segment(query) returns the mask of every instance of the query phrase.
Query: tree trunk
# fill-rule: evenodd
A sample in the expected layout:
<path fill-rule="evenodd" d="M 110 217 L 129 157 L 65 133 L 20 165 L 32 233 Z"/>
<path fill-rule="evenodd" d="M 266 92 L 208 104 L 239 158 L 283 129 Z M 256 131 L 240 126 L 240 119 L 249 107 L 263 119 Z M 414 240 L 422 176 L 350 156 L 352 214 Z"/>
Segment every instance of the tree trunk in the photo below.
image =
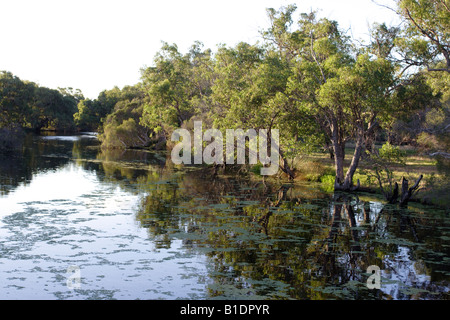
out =
<path fill-rule="evenodd" d="M 345 152 L 343 151 L 343 147 L 339 146 L 334 146 L 334 150 L 335 158 L 334 156 L 335 164 L 336 176 L 335 181 L 335 185 L 341 185 L 344 181 L 344 173 L 343 169 L 344 165 Z"/>
<path fill-rule="evenodd" d="M 363 135 L 360 135 L 357 139 L 354 152 L 351 163 L 344 178 L 344 169 L 345 147 L 345 143 L 334 143 L 335 148 L 335 164 L 336 172 L 335 187 L 335 191 L 353 191 L 359 188 L 359 180 L 357 186 L 353 186 L 353 177 L 359 164 L 359 163 L 364 147 Z"/>
<path fill-rule="evenodd" d="M 400 206 L 406 206 L 413 195 L 413 192 L 418 188 L 419 184 L 423 177 L 423 175 L 421 175 L 412 187 L 408 188 L 408 180 L 403 177 L 402 182 L 402 192 L 400 200 Z"/>
<path fill-rule="evenodd" d="M 284 173 L 288 175 L 289 179 L 292 180 L 295 178 L 295 174 L 294 173 L 290 167 L 287 160 L 281 150 L 279 150 L 280 156 L 280 168 Z"/>
<path fill-rule="evenodd" d="M 334 160 L 334 151 L 333 146 L 331 142 L 328 137 L 325 137 L 325 146 L 324 148 L 327 152 L 328 150 L 329 155 L 331 160 Z"/>
<path fill-rule="evenodd" d="M 336 174 L 335 181 L 335 189 L 341 185 L 344 181 L 344 173 L 343 169 L 345 156 L 345 143 L 340 135 L 336 119 L 333 119 L 333 123 L 331 127 L 331 134 L 332 132 L 331 140 L 334 153 L 334 158 Z"/>
<path fill-rule="evenodd" d="M 360 133 L 358 137 L 356 142 L 355 149 L 350 166 L 347 171 L 344 183 L 344 187 L 351 190 L 353 189 L 353 177 L 358 167 L 359 163 L 364 147 L 364 137 L 363 133 Z M 358 183 L 357 187 L 359 187 L 359 180 Z"/>
<path fill-rule="evenodd" d="M 385 196 L 388 203 L 393 204 L 397 202 L 399 187 L 397 182 L 395 182 L 394 188 L 392 194 L 386 194 Z M 380 184 L 381 186 L 381 181 Z"/>

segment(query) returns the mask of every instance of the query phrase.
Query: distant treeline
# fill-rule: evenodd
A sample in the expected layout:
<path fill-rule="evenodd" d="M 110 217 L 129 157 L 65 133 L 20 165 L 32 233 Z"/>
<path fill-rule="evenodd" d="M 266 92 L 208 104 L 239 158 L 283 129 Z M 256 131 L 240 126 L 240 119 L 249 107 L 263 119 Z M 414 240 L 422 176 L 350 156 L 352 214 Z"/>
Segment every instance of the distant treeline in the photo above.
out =
<path fill-rule="evenodd" d="M 24 81 L 9 72 L 0 71 L 0 128 L 15 127 L 25 128 L 36 131 L 44 129 L 59 130 L 75 130 L 74 114 L 77 112 L 77 106 L 80 101 L 84 99 L 80 91 L 69 88 L 55 90 L 40 86 L 33 82 Z"/>

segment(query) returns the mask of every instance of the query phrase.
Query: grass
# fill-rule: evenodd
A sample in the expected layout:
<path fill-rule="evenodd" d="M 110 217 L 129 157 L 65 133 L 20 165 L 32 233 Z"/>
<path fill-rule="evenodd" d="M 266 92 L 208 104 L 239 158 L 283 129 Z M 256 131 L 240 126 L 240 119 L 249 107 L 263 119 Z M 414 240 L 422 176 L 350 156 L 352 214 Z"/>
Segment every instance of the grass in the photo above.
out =
<path fill-rule="evenodd" d="M 322 161 L 322 159 L 314 157 L 304 158 L 295 162 L 294 163 L 294 167 L 298 175 L 297 179 L 304 180 L 314 182 L 320 182 L 323 176 L 335 175 L 335 171 L 332 164 Z"/>

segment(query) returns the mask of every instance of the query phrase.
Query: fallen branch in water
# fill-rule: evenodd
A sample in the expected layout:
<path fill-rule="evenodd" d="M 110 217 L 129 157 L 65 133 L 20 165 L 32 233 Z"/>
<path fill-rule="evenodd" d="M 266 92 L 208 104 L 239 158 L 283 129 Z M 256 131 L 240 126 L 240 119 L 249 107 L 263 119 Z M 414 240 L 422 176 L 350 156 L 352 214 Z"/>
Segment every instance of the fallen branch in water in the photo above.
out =
<path fill-rule="evenodd" d="M 423 175 L 420 175 L 420 176 L 412 187 L 408 188 L 408 180 L 403 177 L 402 182 L 402 192 L 400 200 L 400 206 L 406 206 L 408 202 L 412 197 L 414 194 L 414 190 L 415 192 L 418 188 L 419 184 L 423 177 Z"/>

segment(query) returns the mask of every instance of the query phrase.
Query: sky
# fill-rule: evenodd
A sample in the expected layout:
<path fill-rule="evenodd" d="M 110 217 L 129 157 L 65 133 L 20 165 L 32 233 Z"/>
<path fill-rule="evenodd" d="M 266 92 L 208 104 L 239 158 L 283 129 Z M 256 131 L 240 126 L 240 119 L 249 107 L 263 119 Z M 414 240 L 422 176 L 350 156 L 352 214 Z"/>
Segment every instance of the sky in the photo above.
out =
<path fill-rule="evenodd" d="M 139 83 L 141 68 L 152 65 L 153 59 L 162 46 L 162 41 L 176 44 L 184 54 L 195 41 L 200 41 L 214 52 L 219 44 L 233 46 L 242 41 L 253 44 L 261 39 L 259 31 L 270 27 L 265 8 L 278 8 L 291 4 L 297 4 L 297 13 L 319 10 L 319 15 L 338 21 L 341 28 L 351 31 L 354 38 L 367 38 L 369 27 L 373 22 L 384 22 L 389 25 L 398 24 L 399 20 L 393 12 L 368 0 L 220 0 L 167 0 L 161 1 L 143 0 L 0 0 L 0 70 L 10 71 L 21 79 L 35 82 L 42 86 L 54 89 L 69 87 L 81 90 L 86 98 L 95 99 L 101 91 Z M 377 2 L 393 6 L 393 0 L 377 0 Z"/>

